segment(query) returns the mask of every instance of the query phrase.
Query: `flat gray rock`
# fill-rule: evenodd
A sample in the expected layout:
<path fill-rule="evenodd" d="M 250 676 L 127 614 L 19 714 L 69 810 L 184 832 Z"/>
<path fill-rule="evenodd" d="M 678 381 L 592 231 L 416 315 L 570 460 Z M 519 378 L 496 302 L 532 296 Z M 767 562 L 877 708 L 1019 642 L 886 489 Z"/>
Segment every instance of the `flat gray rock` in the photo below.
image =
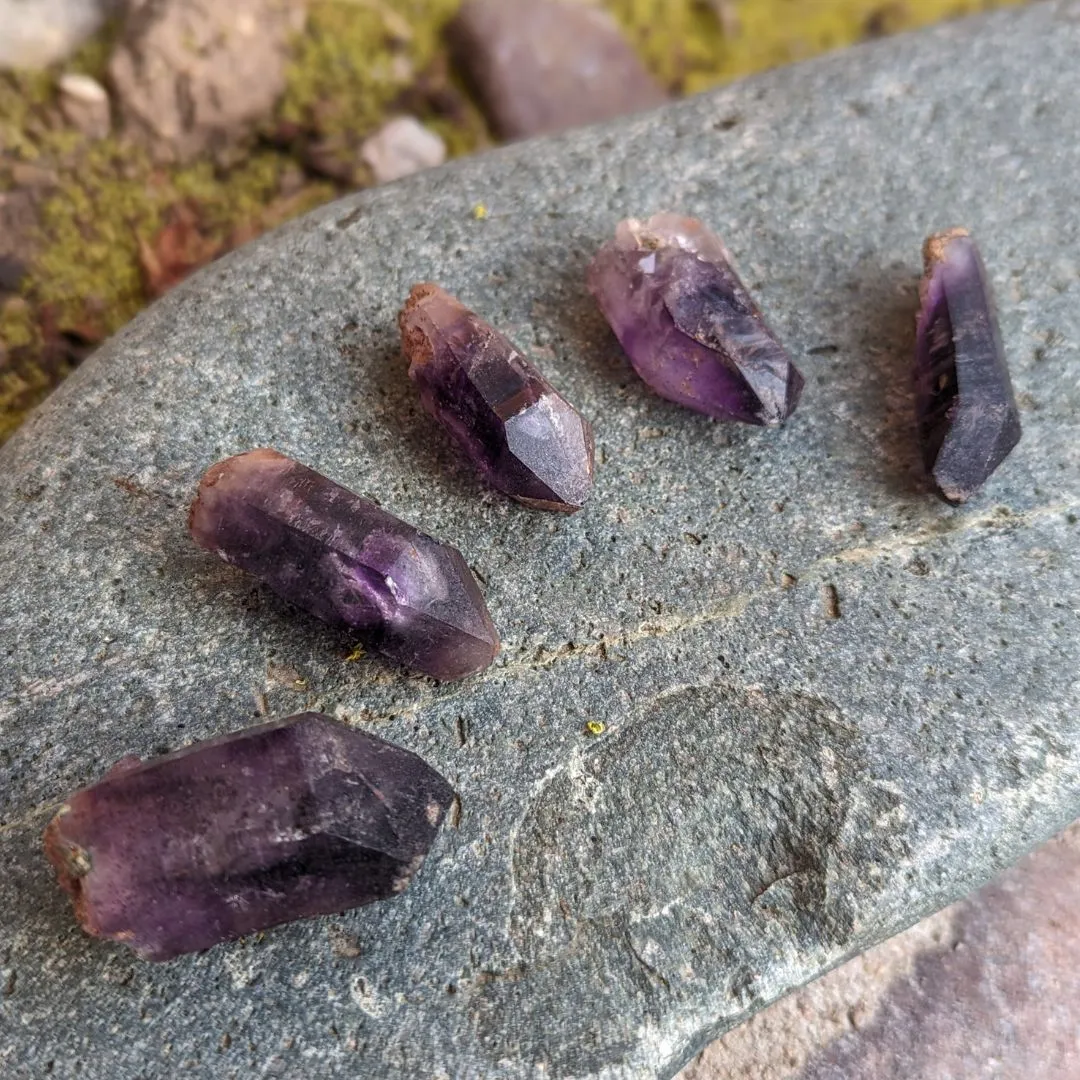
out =
<path fill-rule="evenodd" d="M 1080 3 L 1051 3 L 894 40 L 753 80 L 645 117 L 488 155 L 330 206 L 213 265 L 135 321 L 79 371 L 0 453 L 0 989 L 0 1071 L 5 1077 L 233 1077 L 644 1078 L 671 1075 L 704 1043 L 783 993 L 970 889 L 1080 813 L 1080 524 L 1080 226 L 1074 189 L 1080 170 Z M 55 803 L 127 752 L 146 754 L 310 707 L 333 712 L 421 754 L 455 783 L 461 804 L 411 889 L 391 903 L 286 928 L 159 967 L 81 933 L 40 852 L 39 836 Z M 266 444 L 300 458 L 461 548 L 481 575 L 506 649 L 484 676 L 442 687 L 369 660 L 347 661 L 352 642 L 288 607 L 187 540 L 185 510 L 203 468 L 222 456 Z M 659 400 L 634 377 L 583 288 L 584 265 L 621 216 L 667 208 L 698 214 L 718 230 L 808 378 L 803 407 L 777 432 L 723 426 Z M 394 314 L 417 279 L 435 279 L 511 334 L 596 424 L 599 466 L 595 500 L 572 519 L 534 513 L 485 492 L 420 410 L 399 355 Z M 909 382 L 921 241 L 928 232 L 963 222 L 979 237 L 998 296 L 1026 437 L 978 501 L 957 510 L 937 500 L 919 477 Z"/>

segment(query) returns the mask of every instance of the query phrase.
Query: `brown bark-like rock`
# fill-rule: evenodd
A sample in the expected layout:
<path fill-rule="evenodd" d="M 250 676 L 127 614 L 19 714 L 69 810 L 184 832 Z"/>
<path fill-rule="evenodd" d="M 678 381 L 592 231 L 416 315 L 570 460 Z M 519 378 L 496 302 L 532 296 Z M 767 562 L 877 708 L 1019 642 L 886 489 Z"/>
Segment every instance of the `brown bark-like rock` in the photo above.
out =
<path fill-rule="evenodd" d="M 125 129 L 149 146 L 157 159 L 185 161 L 208 150 L 218 150 L 247 134 L 255 123 L 268 114 L 284 88 L 287 43 L 290 35 L 302 28 L 305 15 L 304 0 L 237 0 L 213 5 L 196 0 L 136 0 L 121 41 L 110 62 L 109 75 L 114 88 L 117 108 Z"/>

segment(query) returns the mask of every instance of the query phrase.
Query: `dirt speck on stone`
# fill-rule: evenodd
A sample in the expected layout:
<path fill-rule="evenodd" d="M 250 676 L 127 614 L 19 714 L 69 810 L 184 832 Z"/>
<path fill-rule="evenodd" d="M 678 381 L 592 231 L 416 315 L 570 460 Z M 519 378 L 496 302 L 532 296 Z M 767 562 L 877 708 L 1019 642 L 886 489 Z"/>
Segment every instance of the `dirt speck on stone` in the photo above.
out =
<path fill-rule="evenodd" d="M 823 587 L 822 594 L 823 604 L 826 616 L 831 620 L 835 620 L 841 618 L 841 610 L 838 590 L 834 584 L 827 584 Z"/>

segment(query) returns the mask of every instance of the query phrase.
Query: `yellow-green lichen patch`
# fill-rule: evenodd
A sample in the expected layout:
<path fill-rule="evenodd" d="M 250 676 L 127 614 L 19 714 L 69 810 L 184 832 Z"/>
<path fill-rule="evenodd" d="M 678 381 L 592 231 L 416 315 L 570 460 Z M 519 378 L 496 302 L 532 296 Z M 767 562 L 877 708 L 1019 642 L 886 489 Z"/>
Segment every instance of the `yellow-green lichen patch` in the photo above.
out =
<path fill-rule="evenodd" d="M 724 80 L 750 74 L 857 42 L 873 35 L 921 26 L 950 17 L 1020 2 L 1022 0 L 606 0 L 605 5 L 616 15 L 652 70 L 669 86 L 687 93 L 695 93 Z"/>
<path fill-rule="evenodd" d="M 13 432 L 28 412 L 41 401 L 51 388 L 54 380 L 36 363 L 36 356 L 41 350 L 41 333 L 30 306 L 21 298 L 11 298 L 0 304 L 0 444 Z"/>
<path fill-rule="evenodd" d="M 50 72 L 0 72 L 0 152 L 5 158 L 32 161 L 39 156 L 39 142 L 46 137 L 49 129 L 44 116 L 45 110 L 55 99 L 55 78 Z"/>
<path fill-rule="evenodd" d="M 276 195 L 284 162 L 280 155 L 267 152 L 254 154 L 238 167 L 220 175 L 208 161 L 174 171 L 156 169 L 145 155 L 111 138 L 89 148 L 76 167 L 61 173 L 59 188 L 43 203 L 41 222 L 43 248 L 31 267 L 26 290 L 35 301 L 53 306 L 60 327 L 78 325 L 90 318 L 109 334 L 138 312 L 148 299 L 140 261 L 140 243 L 151 243 L 164 224 L 168 209 L 185 200 L 197 206 L 201 229 L 209 241 L 225 246 L 233 229 L 259 220 Z M 312 201 L 321 201 L 328 193 L 325 187 L 316 188 Z"/>

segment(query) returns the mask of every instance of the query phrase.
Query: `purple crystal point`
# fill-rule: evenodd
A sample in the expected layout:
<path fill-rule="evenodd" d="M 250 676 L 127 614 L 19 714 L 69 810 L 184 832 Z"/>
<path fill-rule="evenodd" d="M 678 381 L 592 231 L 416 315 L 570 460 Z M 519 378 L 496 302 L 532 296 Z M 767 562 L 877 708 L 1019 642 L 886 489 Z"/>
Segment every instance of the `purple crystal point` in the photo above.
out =
<path fill-rule="evenodd" d="M 220 462 L 205 473 L 190 515 L 190 530 L 197 543 L 256 576 L 285 599 L 331 623 L 353 629 L 367 645 L 406 666 L 443 681 L 461 678 L 487 667 L 498 652 L 499 640 L 475 579 L 458 551 L 424 534 L 316 472 L 272 450 L 260 449 Z"/>
<path fill-rule="evenodd" d="M 591 490 L 595 471 L 592 427 L 502 335 L 438 286 L 423 284 L 415 286 L 399 318 L 404 350 L 410 362 L 409 376 L 419 387 L 423 407 L 445 427 L 494 487 L 522 503 L 536 508 L 573 512 L 581 509 Z"/>
<path fill-rule="evenodd" d="M 763 425 L 780 424 L 796 409 L 804 380 L 739 279 L 723 242 L 699 221 L 672 214 L 658 214 L 645 223 L 631 219 L 619 224 L 615 239 L 602 247 L 589 268 L 589 287 L 640 377 L 661 396 L 708 415 Z"/>
<path fill-rule="evenodd" d="M 977 246 L 965 229 L 955 228 L 930 236 L 924 247 L 925 271 L 921 286 L 921 306 L 917 327 L 916 372 L 916 407 L 924 464 L 946 500 L 960 504 L 972 496 L 1020 441 L 1021 427 L 986 271 Z"/>
<path fill-rule="evenodd" d="M 89 934 L 125 942 L 149 960 L 165 960 L 287 921 L 341 911 L 395 895 L 408 885 L 429 849 L 454 793 L 445 779 L 413 753 L 320 714 L 308 713 L 204 742 L 144 763 L 126 758 L 96 784 L 72 794 L 45 831 L 45 848 L 64 888 L 73 896 L 77 919 Z"/>

